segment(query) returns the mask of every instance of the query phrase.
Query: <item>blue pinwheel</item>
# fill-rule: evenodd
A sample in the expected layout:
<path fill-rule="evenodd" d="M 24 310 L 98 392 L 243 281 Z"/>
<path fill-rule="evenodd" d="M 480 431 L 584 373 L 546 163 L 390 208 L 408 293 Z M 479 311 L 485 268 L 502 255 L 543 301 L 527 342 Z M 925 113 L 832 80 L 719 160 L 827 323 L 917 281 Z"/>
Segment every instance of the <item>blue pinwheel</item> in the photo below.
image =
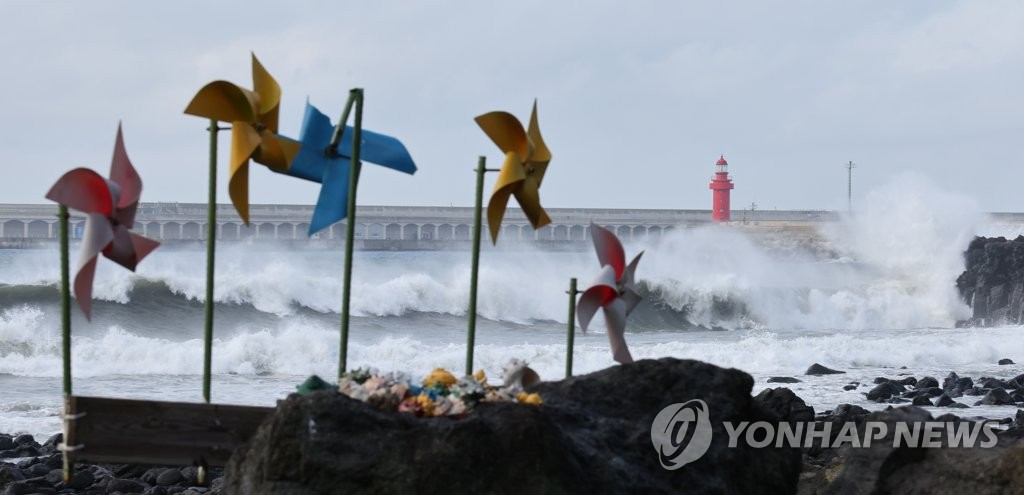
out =
<path fill-rule="evenodd" d="M 339 144 L 336 150 L 329 149 L 335 129 L 329 118 L 307 101 L 304 119 L 300 135 L 301 148 L 285 174 L 322 184 L 320 193 L 309 228 L 309 236 L 347 217 L 347 203 L 354 128 L 346 126 Z M 414 174 L 417 169 L 408 151 L 398 139 L 362 129 L 361 136 L 360 161 L 366 161 L 409 174 Z"/>

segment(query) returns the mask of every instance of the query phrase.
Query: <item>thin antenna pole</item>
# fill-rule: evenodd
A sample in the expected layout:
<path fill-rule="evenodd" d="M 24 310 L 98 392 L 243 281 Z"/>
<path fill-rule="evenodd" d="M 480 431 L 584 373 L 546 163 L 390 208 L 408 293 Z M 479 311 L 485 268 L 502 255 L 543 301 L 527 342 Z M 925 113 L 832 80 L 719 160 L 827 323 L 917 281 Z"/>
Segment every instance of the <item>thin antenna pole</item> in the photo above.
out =
<path fill-rule="evenodd" d="M 855 166 L 854 162 L 848 161 L 849 162 L 845 165 L 848 171 L 848 211 L 852 213 L 852 170 Z"/>

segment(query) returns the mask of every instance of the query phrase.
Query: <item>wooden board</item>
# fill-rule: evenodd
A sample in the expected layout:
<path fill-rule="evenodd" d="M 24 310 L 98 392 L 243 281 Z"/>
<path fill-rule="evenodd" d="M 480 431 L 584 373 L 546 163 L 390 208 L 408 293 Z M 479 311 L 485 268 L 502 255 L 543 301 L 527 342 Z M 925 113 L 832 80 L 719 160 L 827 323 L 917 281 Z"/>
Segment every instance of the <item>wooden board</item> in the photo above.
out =
<path fill-rule="evenodd" d="M 65 403 L 66 424 L 66 443 L 69 447 L 70 460 L 75 462 L 156 464 L 185 466 L 203 462 L 208 466 L 224 466 L 233 450 L 248 441 L 262 422 L 275 409 L 262 407 L 70 396 Z"/>

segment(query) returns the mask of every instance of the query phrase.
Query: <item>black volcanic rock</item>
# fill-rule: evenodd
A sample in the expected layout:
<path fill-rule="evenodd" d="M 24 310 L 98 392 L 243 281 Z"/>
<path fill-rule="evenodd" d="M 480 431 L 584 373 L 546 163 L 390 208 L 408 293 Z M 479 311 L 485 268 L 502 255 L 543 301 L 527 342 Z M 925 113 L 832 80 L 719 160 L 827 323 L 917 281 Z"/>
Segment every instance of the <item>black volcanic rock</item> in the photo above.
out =
<path fill-rule="evenodd" d="M 918 396 L 913 399 L 912 405 L 917 406 L 931 406 L 933 405 L 930 399 L 926 396 Z"/>
<path fill-rule="evenodd" d="M 815 417 L 815 413 L 813 407 L 807 405 L 801 398 L 797 396 L 788 388 L 779 388 L 773 389 L 769 388 L 762 391 L 754 399 L 767 409 L 775 413 L 781 420 L 791 422 L 806 422 L 813 421 Z"/>
<path fill-rule="evenodd" d="M 992 238 L 976 237 L 970 244 L 965 254 L 965 271 L 957 278 L 956 285 L 962 298 L 972 309 L 972 319 L 957 323 L 962 326 L 986 326 L 1008 324 L 1021 324 L 1024 320 L 1024 252 L 1024 236 L 1020 236 L 1010 241 L 1002 237 Z"/>
<path fill-rule="evenodd" d="M 793 377 L 788 377 L 782 376 L 780 377 L 769 377 L 767 380 L 768 383 L 785 383 L 790 384 L 795 383 L 799 383 L 802 381 Z"/>
<path fill-rule="evenodd" d="M 878 401 L 882 401 L 890 399 L 895 395 L 900 395 L 903 391 L 902 387 L 892 382 L 883 382 L 883 383 L 876 385 L 873 389 L 866 393 L 867 400 Z"/>
<path fill-rule="evenodd" d="M 885 423 L 886 435 L 871 442 L 870 447 L 854 447 L 848 444 L 822 452 L 818 457 L 829 461 L 822 468 L 805 473 L 801 480 L 800 493 L 839 494 L 911 494 L 949 495 L 956 494 L 986 495 L 1019 494 L 1024 485 L 1024 437 L 1010 433 L 993 435 L 997 445 L 987 449 L 977 444 L 971 448 L 910 448 L 896 440 L 897 423 L 912 424 L 933 421 L 938 421 L 936 441 L 944 447 L 949 445 L 950 432 L 946 429 L 980 428 L 980 424 L 966 421 L 951 415 L 934 418 L 926 411 L 917 407 L 900 407 L 892 410 L 868 414 L 856 428 L 862 437 L 867 430 L 867 423 Z M 992 441 L 993 437 L 978 433 L 978 441 Z"/>
<path fill-rule="evenodd" d="M 987 393 L 976 405 L 1013 405 L 1016 403 L 1011 396 L 1002 388 L 994 388 Z"/>
<path fill-rule="evenodd" d="M 482 403 L 464 419 L 416 418 L 408 414 L 381 411 L 337 393 L 326 391 L 288 397 L 256 432 L 248 446 L 235 451 L 225 471 L 224 493 L 268 494 L 355 493 L 795 493 L 801 462 L 799 448 L 751 448 L 740 442 L 740 448 L 730 448 L 723 421 L 779 421 L 779 417 L 750 395 L 754 380 L 745 373 L 695 361 L 669 359 L 643 360 L 556 382 L 543 382 L 528 389 L 543 396 L 544 404 L 539 407 L 510 403 Z M 651 440 L 651 422 L 663 408 L 695 399 L 706 401 L 713 431 L 710 448 L 699 460 L 675 470 L 664 470 Z M 781 405 L 796 416 L 805 417 L 797 401 L 777 388 L 770 403 Z"/>
<path fill-rule="evenodd" d="M 847 372 L 831 369 L 817 363 L 814 363 L 806 370 L 805 375 L 815 376 L 822 375 L 840 374 L 844 374 Z"/>

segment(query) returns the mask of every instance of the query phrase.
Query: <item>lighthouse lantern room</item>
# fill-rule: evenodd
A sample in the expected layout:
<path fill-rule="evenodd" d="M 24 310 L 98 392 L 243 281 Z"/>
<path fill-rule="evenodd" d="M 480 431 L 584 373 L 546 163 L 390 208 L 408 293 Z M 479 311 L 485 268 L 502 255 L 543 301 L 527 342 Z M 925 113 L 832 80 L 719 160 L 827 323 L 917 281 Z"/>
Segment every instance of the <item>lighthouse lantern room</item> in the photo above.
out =
<path fill-rule="evenodd" d="M 722 155 L 715 165 L 715 174 L 709 186 L 713 193 L 712 221 L 719 222 L 726 222 L 730 220 L 730 191 L 735 187 L 728 173 L 728 163 Z"/>

